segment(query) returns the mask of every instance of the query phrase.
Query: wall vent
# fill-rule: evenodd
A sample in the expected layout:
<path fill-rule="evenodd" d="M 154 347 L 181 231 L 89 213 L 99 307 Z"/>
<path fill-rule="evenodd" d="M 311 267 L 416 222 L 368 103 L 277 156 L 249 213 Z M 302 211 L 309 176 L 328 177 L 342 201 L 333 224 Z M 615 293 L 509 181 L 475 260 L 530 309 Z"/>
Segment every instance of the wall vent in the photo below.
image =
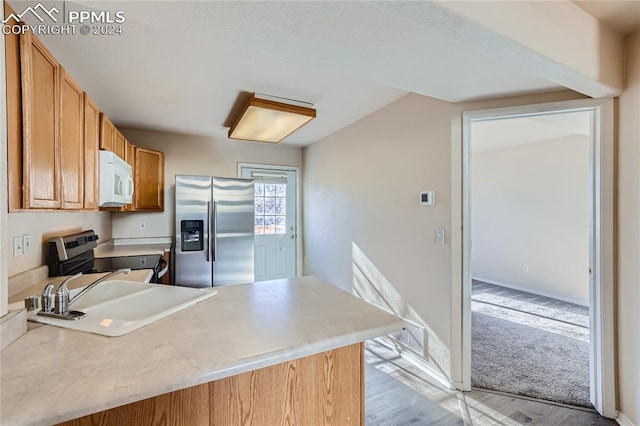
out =
<path fill-rule="evenodd" d="M 387 336 L 399 344 L 415 353 L 421 357 L 425 358 L 425 328 L 406 320 L 405 321 L 407 325 L 405 330 L 399 332 L 393 333 Z"/>

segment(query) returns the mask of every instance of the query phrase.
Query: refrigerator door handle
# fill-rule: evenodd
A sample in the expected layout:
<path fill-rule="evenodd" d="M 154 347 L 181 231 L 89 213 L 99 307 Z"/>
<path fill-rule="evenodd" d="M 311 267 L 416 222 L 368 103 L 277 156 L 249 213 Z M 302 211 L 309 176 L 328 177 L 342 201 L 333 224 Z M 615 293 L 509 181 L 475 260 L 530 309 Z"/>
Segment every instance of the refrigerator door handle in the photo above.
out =
<path fill-rule="evenodd" d="M 211 214 L 211 201 L 207 202 L 207 220 L 210 220 Z M 208 231 L 207 236 L 207 245 L 208 246 L 211 239 L 211 231 L 210 224 L 207 224 Z M 206 249 L 206 261 L 210 263 L 210 257 L 209 248 L 207 247 Z"/>
<path fill-rule="evenodd" d="M 216 259 L 217 253 L 217 202 L 213 201 L 213 231 L 212 252 L 212 259 L 215 263 Z"/>

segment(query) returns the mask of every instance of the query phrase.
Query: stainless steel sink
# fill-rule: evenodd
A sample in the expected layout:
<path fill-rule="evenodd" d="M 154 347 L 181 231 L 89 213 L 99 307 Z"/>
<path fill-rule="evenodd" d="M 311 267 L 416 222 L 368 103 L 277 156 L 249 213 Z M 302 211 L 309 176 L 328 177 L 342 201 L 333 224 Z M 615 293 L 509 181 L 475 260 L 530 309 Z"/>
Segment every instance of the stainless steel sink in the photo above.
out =
<path fill-rule="evenodd" d="M 114 280 L 101 283 L 81 298 L 73 305 L 73 309 L 86 313 L 86 318 L 76 321 L 68 321 L 31 314 L 29 319 L 36 322 L 113 337 L 126 334 L 216 295 L 217 291 L 212 288 L 201 289 Z M 76 289 L 76 293 L 83 289 Z"/>

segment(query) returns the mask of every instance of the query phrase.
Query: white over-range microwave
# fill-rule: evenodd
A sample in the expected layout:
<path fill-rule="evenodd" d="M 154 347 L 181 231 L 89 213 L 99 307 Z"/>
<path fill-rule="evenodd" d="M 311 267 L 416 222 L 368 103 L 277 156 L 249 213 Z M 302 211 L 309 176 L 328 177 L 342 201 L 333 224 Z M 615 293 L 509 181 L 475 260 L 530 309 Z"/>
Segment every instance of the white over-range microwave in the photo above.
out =
<path fill-rule="evenodd" d="M 100 162 L 99 169 L 99 207 L 121 207 L 132 202 L 132 198 L 134 191 L 134 184 L 131 166 L 122 159 L 112 152 L 100 150 L 99 155 Z"/>

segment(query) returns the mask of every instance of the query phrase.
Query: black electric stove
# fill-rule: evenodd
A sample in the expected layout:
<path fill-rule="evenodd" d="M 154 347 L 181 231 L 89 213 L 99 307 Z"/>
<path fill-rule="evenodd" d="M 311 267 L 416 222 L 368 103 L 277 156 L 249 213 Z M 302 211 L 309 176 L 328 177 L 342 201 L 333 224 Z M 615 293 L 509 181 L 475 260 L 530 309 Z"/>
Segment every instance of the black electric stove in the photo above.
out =
<path fill-rule="evenodd" d="M 109 272 L 120 269 L 129 268 L 133 270 L 150 269 L 154 271 L 151 282 L 157 282 L 166 270 L 166 263 L 160 254 L 148 255 L 123 256 L 100 258 L 95 258 L 93 250 L 97 245 L 98 236 L 91 230 L 59 237 L 54 237 L 49 240 L 49 276 L 73 275 L 79 272 L 86 273 L 96 273 Z"/>

